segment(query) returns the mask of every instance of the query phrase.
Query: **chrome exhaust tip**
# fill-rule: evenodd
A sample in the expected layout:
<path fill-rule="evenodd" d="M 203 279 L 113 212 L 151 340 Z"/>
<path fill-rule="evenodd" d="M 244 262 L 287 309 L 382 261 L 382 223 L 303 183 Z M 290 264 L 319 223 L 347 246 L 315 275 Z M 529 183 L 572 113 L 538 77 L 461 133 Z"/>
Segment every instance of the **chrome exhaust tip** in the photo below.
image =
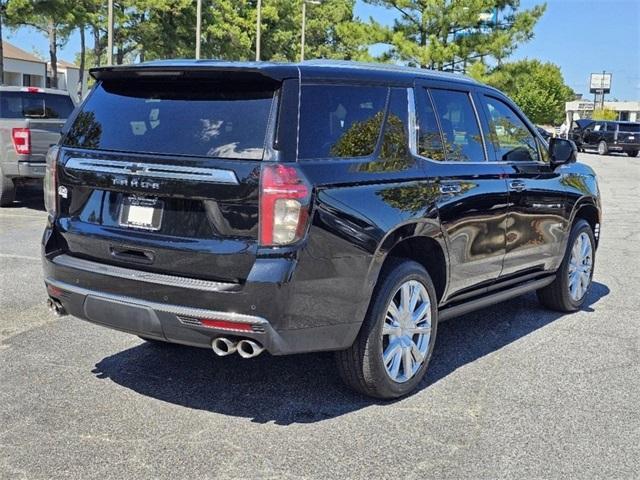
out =
<path fill-rule="evenodd" d="M 60 302 L 60 301 L 52 298 L 48 298 L 47 301 L 47 305 L 49 310 L 57 316 L 63 316 L 67 314 L 66 310 L 64 307 Z"/>
<path fill-rule="evenodd" d="M 237 351 L 237 343 L 224 337 L 216 337 L 212 342 L 212 348 L 215 354 L 219 356 L 224 356 L 232 354 Z"/>
<path fill-rule="evenodd" d="M 264 347 L 258 343 L 251 340 L 245 340 L 247 339 L 239 341 L 237 345 L 237 350 L 239 355 L 244 358 L 252 358 L 257 356 L 264 351 Z"/>

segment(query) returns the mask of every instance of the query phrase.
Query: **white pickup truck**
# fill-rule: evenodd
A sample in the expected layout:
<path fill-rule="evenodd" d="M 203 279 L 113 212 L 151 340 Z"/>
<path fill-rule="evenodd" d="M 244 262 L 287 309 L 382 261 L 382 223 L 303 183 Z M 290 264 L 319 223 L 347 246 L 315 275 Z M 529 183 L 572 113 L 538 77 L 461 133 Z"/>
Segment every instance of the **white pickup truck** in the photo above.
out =
<path fill-rule="evenodd" d="M 49 147 L 58 142 L 63 125 L 74 109 L 74 104 L 67 91 L 34 87 L 0 86 L 0 207 L 10 206 L 15 198 L 16 185 L 31 179 L 41 179 L 45 172 L 45 157 Z"/>

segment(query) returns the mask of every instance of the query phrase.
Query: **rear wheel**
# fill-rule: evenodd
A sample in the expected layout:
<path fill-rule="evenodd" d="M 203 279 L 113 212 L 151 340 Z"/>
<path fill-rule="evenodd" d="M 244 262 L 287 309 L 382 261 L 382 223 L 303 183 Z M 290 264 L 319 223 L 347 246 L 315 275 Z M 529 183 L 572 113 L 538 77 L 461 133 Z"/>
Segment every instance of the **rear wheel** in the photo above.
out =
<path fill-rule="evenodd" d="M 628 156 L 633 157 L 637 157 L 639 152 L 638 150 L 627 151 Z"/>
<path fill-rule="evenodd" d="M 606 142 L 604 141 L 600 141 L 598 145 L 598 149 L 597 150 L 599 155 L 607 155 L 608 153 L 608 146 Z"/>
<path fill-rule="evenodd" d="M 0 168 L 0 207 L 4 207 L 9 206 L 14 202 L 15 198 L 15 193 L 16 189 L 14 180 L 5 176 Z"/>
<path fill-rule="evenodd" d="M 572 312 L 578 310 L 583 304 L 591 285 L 595 256 L 595 239 L 590 225 L 585 220 L 581 219 L 574 224 L 572 229 L 564 258 L 553 283 L 537 291 L 539 301 L 545 306 L 551 309 L 564 312 Z"/>
<path fill-rule="evenodd" d="M 433 284 L 426 270 L 419 264 L 409 260 L 393 259 L 381 274 L 381 279 L 375 289 L 367 315 L 356 340 L 350 348 L 336 353 L 338 369 L 342 378 L 351 388 L 370 396 L 389 399 L 406 395 L 416 388 L 425 375 L 435 342 L 437 327 L 437 301 Z"/>

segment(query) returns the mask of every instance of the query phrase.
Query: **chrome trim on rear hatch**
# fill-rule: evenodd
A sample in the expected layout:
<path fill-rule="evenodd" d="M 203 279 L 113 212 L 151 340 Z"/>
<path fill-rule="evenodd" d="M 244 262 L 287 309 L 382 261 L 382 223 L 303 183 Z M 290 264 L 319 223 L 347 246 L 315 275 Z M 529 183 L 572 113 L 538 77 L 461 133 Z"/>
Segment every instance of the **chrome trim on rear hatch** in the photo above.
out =
<path fill-rule="evenodd" d="M 187 166 L 133 162 L 129 161 L 109 160 L 75 157 L 70 157 L 63 167 L 70 170 L 143 176 L 151 178 L 161 178 L 183 180 L 192 180 L 196 181 L 238 185 L 239 183 L 236 174 L 231 170 L 227 170 L 215 168 L 191 167 Z"/>
<path fill-rule="evenodd" d="M 240 284 L 210 281 L 155 273 L 114 266 L 78 258 L 64 254 L 53 257 L 52 262 L 57 265 L 109 276 L 131 280 L 196 290 L 215 292 L 239 290 Z"/>

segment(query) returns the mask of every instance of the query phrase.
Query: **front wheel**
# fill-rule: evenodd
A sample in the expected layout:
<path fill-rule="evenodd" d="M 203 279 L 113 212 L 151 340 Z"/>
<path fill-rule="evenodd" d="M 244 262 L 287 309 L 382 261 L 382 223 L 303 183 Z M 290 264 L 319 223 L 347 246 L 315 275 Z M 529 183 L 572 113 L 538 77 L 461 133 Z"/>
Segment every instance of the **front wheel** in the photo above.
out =
<path fill-rule="evenodd" d="M 437 300 L 433 284 L 425 268 L 413 261 L 393 258 L 381 273 L 381 277 L 374 291 L 368 311 L 358 336 L 351 348 L 336 353 L 337 366 L 342 379 L 353 389 L 370 396 L 387 399 L 400 397 L 413 391 L 425 375 L 435 342 L 437 327 Z"/>
<path fill-rule="evenodd" d="M 562 264 L 556 274 L 556 278 L 553 283 L 537 291 L 538 297 L 542 305 L 551 309 L 563 312 L 573 312 L 581 308 L 584 303 L 592 281 L 595 256 L 595 238 L 590 225 L 585 220 L 580 219 L 573 225 Z"/>
<path fill-rule="evenodd" d="M 598 145 L 598 149 L 597 150 L 599 155 L 607 155 L 608 153 L 608 146 L 606 142 L 604 141 L 600 141 Z"/>

